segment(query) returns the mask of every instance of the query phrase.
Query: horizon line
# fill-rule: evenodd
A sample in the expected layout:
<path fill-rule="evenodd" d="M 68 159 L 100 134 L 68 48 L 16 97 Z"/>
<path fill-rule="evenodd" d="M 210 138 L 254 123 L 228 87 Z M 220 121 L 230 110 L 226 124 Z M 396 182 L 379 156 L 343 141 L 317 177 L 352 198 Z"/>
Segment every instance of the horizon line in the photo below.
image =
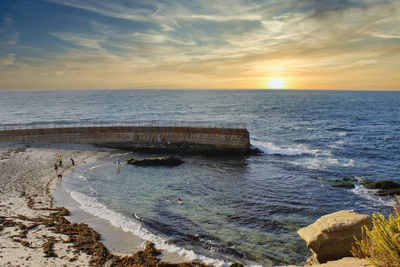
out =
<path fill-rule="evenodd" d="M 292 88 L 288 89 L 281 89 L 259 88 L 0 88 L 0 91 L 59 91 L 79 91 L 102 90 L 152 90 L 189 90 L 187 91 L 194 90 L 234 90 L 238 90 L 246 91 L 244 90 L 253 91 L 400 91 L 400 88 L 394 89 L 386 89 L 388 88 L 379 89 L 373 88 L 375 89 L 366 88 L 368 89 L 340 88 L 319 88 L 297 89 Z"/>

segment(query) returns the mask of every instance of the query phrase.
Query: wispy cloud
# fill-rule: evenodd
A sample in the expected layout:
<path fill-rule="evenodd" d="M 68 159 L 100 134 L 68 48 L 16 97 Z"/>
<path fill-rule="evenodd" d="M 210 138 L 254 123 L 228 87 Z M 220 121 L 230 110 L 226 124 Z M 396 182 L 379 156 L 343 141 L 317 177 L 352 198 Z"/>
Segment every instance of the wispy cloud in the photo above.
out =
<path fill-rule="evenodd" d="M 15 56 L 17 55 L 13 54 L 9 54 L 5 57 L 0 57 L 0 67 L 3 67 L 13 65 L 15 61 Z"/>
<path fill-rule="evenodd" d="M 72 43 L 78 46 L 80 46 L 86 48 L 100 50 L 102 49 L 101 44 L 105 39 L 92 36 L 84 35 L 85 34 L 65 33 L 50 33 L 50 35 L 52 35 L 62 40 L 71 42 Z"/>
<path fill-rule="evenodd" d="M 20 33 L 18 32 L 12 32 L 14 33 L 10 33 L 6 35 L 4 40 L 3 41 L 5 44 L 10 45 L 16 45 L 18 42 L 20 38 Z"/>
<path fill-rule="evenodd" d="M 381 33 L 375 32 L 370 32 L 371 36 L 376 37 L 388 39 L 400 39 L 400 35 L 394 35 Z"/>
<path fill-rule="evenodd" d="M 140 21 L 144 20 L 147 21 L 152 13 L 151 9 L 149 9 L 150 5 L 142 8 L 138 5 L 131 7 L 118 1 L 110 1 L 98 0 L 100 1 L 92 0 L 83 1 L 75 0 L 65 0 L 67 1 L 59 0 L 46 0 L 49 2 L 72 7 L 86 10 L 90 11 L 106 16 L 122 19 L 132 20 L 136 21 Z"/>
<path fill-rule="evenodd" d="M 400 2 L 387 0 L 378 1 L 368 0 L 337 0 L 327 1 L 311 0 L 231 1 L 215 0 L 193 1 L 122 1 L 90 0 L 86 1 L 70 0 L 45 0 L 54 6 L 67 7 L 94 15 L 88 17 L 80 15 L 79 20 L 84 27 L 73 26 L 53 28 L 47 32 L 44 38 L 52 37 L 54 42 L 51 51 L 18 58 L 16 66 L 22 73 L 45 74 L 48 82 L 53 74 L 60 80 L 73 80 L 75 86 L 129 88 L 134 87 L 209 88 L 215 87 L 236 88 L 240 87 L 259 88 L 264 86 L 266 76 L 283 76 L 292 81 L 292 86 L 304 88 L 317 87 L 344 87 L 351 79 L 357 80 L 360 87 L 370 84 L 377 87 L 375 80 L 389 70 L 400 68 L 400 56 L 398 52 L 400 33 L 396 25 L 400 25 Z M 7 32 L 7 38 L 2 41 L 19 48 L 20 33 L 14 29 Z M 17 23 L 10 17 L 4 17 L 3 24 L 12 29 Z M 398 75 L 391 78 L 391 85 L 400 84 Z M 70 18 L 76 19 L 77 15 L 71 11 Z M 8 60 L 12 51 L 2 57 Z M 64 13 L 63 19 L 70 17 Z M 372 75 L 375 66 L 379 66 Z M 354 88 L 355 81 L 350 81 Z"/>
<path fill-rule="evenodd" d="M 2 20 L 3 20 L 2 26 L 0 28 L 0 43 L 8 45 L 14 45 L 18 43 L 20 37 L 20 33 L 19 32 L 14 30 L 15 23 L 14 19 L 8 16 L 3 16 Z"/>

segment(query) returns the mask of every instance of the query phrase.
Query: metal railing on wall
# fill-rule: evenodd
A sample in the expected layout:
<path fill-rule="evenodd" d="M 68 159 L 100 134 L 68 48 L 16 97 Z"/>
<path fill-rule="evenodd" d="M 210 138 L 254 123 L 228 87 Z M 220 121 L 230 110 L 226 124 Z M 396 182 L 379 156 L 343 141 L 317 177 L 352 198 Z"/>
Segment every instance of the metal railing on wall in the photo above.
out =
<path fill-rule="evenodd" d="M 62 121 L 56 122 L 36 123 L 14 124 L 0 124 L 0 130 L 14 130 L 37 129 L 61 128 L 86 127 L 130 127 L 134 126 L 138 127 L 180 127 L 203 128 L 214 128 L 237 129 L 246 129 L 246 123 L 225 122 L 211 121 L 163 121 L 153 120 L 151 121 L 92 121 L 88 122 L 76 121 Z"/>

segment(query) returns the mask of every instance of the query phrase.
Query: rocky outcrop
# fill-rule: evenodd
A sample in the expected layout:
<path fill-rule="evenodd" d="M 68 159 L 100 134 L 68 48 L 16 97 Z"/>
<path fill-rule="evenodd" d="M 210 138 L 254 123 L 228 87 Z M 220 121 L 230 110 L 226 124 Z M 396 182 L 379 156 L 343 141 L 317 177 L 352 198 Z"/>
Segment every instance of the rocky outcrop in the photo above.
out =
<path fill-rule="evenodd" d="M 367 188 L 372 189 L 378 189 L 375 194 L 379 196 L 399 195 L 400 195 L 400 184 L 397 183 L 389 180 L 384 180 L 382 181 L 374 182 L 367 185 L 366 186 Z"/>
<path fill-rule="evenodd" d="M 181 159 L 174 156 L 166 156 L 162 157 L 154 157 L 150 158 L 138 159 L 136 160 L 132 158 L 132 159 L 127 160 L 127 164 L 133 165 L 144 166 L 176 166 L 181 164 L 185 162 L 181 160 Z"/>
<path fill-rule="evenodd" d="M 311 249 L 313 253 L 313 256 L 318 263 L 324 263 L 331 260 L 337 260 L 346 257 L 351 256 L 350 250 L 355 236 L 360 239 L 361 233 L 361 229 L 363 225 L 372 226 L 372 220 L 370 216 L 358 213 L 351 210 L 344 210 L 323 216 L 312 224 L 297 231 L 297 232 L 307 243 L 307 247 Z"/>

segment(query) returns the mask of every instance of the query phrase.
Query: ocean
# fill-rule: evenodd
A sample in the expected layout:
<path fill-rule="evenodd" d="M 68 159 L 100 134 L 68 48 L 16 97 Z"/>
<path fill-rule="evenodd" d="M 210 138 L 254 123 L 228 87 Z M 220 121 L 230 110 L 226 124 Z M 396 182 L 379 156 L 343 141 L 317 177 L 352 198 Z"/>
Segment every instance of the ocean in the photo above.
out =
<path fill-rule="evenodd" d="M 133 157 L 143 157 L 148 155 L 124 151 L 116 151 L 92 164 L 80 167 L 63 180 L 63 190 L 79 203 L 81 209 L 93 215 L 107 220 L 110 224 L 154 242 L 158 247 L 188 254 L 215 264 L 237 260 L 250 265 L 255 264 L 266 266 L 288 264 L 301 264 L 311 255 L 304 242 L 296 233 L 299 228 L 309 225 L 321 216 L 340 210 L 349 209 L 368 214 L 379 211 L 385 214 L 391 213 L 395 198 L 374 196 L 374 192 L 361 185 L 362 181 L 392 180 L 400 182 L 400 92 L 379 91 L 215 90 L 115 90 L 55 91 L 0 91 L 0 126 L 19 124 L 30 126 L 38 124 L 64 124 L 74 122 L 88 123 L 102 121 L 111 121 L 118 123 L 137 121 L 187 122 L 244 123 L 249 131 L 252 145 L 263 151 L 261 155 L 237 156 L 233 157 L 181 156 L 185 163 L 177 167 L 139 167 L 124 164 L 119 172 L 114 161 L 118 157 L 124 160 Z M 353 183 L 355 188 L 333 187 L 342 183 Z M 177 204 L 178 197 L 184 201 L 183 205 Z"/>

